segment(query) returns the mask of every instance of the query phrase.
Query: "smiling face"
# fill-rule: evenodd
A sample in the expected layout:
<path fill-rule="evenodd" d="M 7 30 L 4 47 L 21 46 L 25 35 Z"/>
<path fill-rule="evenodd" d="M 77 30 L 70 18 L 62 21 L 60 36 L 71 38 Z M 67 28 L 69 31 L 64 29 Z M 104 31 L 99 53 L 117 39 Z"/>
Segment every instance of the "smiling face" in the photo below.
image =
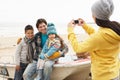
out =
<path fill-rule="evenodd" d="M 47 25 L 45 23 L 40 23 L 42 24 L 39 24 L 37 29 L 39 29 L 37 30 L 43 34 L 46 34 Z"/>
<path fill-rule="evenodd" d="M 52 40 L 57 36 L 54 34 L 49 34 L 48 36 L 50 40 Z"/>
<path fill-rule="evenodd" d="M 34 31 L 32 30 L 28 30 L 25 32 L 25 36 L 29 39 L 32 39 L 34 36 Z"/>

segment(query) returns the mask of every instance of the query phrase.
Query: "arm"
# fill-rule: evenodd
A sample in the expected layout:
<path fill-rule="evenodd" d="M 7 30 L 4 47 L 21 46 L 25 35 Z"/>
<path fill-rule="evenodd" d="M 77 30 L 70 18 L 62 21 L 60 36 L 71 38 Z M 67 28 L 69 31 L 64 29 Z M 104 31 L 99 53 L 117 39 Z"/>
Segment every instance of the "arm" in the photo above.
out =
<path fill-rule="evenodd" d="M 41 47 L 40 45 L 41 43 L 41 39 L 40 35 L 42 35 L 40 33 L 36 33 L 34 37 L 36 48 L 36 52 L 38 55 L 41 51 Z"/>
<path fill-rule="evenodd" d="M 20 42 L 17 47 L 15 54 L 16 67 L 16 70 L 20 70 L 20 56 L 22 47 L 22 43 Z"/>
<path fill-rule="evenodd" d="M 45 59 L 45 56 L 44 55 L 46 52 L 48 41 L 49 40 L 47 40 L 41 52 L 40 54 L 39 52 L 39 58 L 41 59 Z"/>
<path fill-rule="evenodd" d="M 68 34 L 68 39 L 70 42 L 73 48 L 76 53 L 81 53 L 94 51 L 97 47 L 96 47 L 98 43 L 99 44 L 99 42 L 97 43 L 97 41 L 100 39 L 97 40 L 96 36 L 95 38 L 96 35 L 91 36 L 86 40 L 82 42 L 79 42 L 76 37 L 74 33 L 70 34 Z"/>
<path fill-rule="evenodd" d="M 20 38 L 22 37 L 18 38 L 17 43 L 17 45 L 21 42 L 22 38 Z"/>
<path fill-rule="evenodd" d="M 87 33 L 90 35 L 94 33 L 95 33 L 95 31 L 90 25 L 86 24 L 85 25 L 84 23 L 83 28 L 86 32 Z"/>
<path fill-rule="evenodd" d="M 94 36 L 98 36 L 95 34 L 90 36 L 88 39 L 83 42 L 78 42 L 78 41 L 75 34 L 74 35 L 74 30 L 75 24 L 74 26 L 73 21 L 71 21 L 68 25 L 68 39 L 70 42 L 73 48 L 76 53 L 80 53 L 94 51 L 92 50 L 96 49 L 96 45 L 99 43 L 95 43 L 100 39 L 96 40 L 98 39 Z"/>
<path fill-rule="evenodd" d="M 15 57 L 16 65 L 20 65 L 20 56 L 22 48 L 22 43 L 21 41 L 18 45 L 15 53 Z"/>
<path fill-rule="evenodd" d="M 51 46 L 47 53 L 46 52 L 47 57 L 50 57 L 54 52 L 58 51 L 61 45 L 60 41 L 59 40 L 55 40 L 54 44 Z"/>
<path fill-rule="evenodd" d="M 83 19 L 79 18 L 78 20 L 79 20 L 78 26 L 82 26 L 82 27 L 86 32 L 87 33 L 90 35 L 94 33 L 95 33 L 94 27 L 93 29 L 90 25 L 86 24 L 86 23 Z"/>

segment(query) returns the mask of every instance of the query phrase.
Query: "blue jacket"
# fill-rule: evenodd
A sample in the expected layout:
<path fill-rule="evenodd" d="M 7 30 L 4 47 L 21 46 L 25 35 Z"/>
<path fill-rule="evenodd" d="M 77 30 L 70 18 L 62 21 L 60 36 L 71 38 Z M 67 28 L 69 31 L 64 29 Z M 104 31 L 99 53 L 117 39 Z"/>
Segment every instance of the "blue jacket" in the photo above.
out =
<path fill-rule="evenodd" d="M 35 42 L 36 48 L 36 52 L 34 56 L 34 60 L 37 60 L 39 55 L 40 55 L 41 51 L 42 51 L 41 44 L 41 39 L 42 35 L 41 37 L 42 33 L 39 32 L 35 34 Z M 61 56 L 65 56 L 63 55 L 68 52 L 68 46 L 64 43 L 63 42 L 64 46 L 63 48 L 59 48 L 59 52 L 60 50 L 62 54 Z M 46 43 L 45 45 L 47 45 L 47 40 Z M 48 51 L 48 53 L 49 53 L 49 52 Z"/>
<path fill-rule="evenodd" d="M 61 43 L 59 38 L 55 38 L 55 39 L 51 41 L 49 38 L 46 42 L 46 43 L 43 48 L 41 53 L 39 57 L 42 59 L 45 59 L 45 55 L 49 56 L 48 57 L 52 55 L 53 53 L 58 51 L 59 49 L 60 51 Z"/>

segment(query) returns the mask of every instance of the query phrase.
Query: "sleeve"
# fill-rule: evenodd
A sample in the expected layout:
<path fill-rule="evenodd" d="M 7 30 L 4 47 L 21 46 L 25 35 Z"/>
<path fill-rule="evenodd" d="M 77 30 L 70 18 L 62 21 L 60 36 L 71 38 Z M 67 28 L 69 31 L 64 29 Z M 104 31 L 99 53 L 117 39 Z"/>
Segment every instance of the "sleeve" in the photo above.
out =
<path fill-rule="evenodd" d="M 60 40 L 56 40 L 55 42 L 50 48 L 46 54 L 48 58 L 49 57 L 55 52 L 58 51 L 61 45 Z"/>
<path fill-rule="evenodd" d="M 86 40 L 82 42 L 78 42 L 78 41 L 74 33 L 70 33 L 72 34 L 68 34 L 68 39 L 70 42 L 72 46 L 74 51 L 77 53 L 90 52 L 96 49 L 97 47 L 95 46 L 99 45 L 99 40 L 96 36 L 98 35 L 95 34 L 91 36 Z"/>
<path fill-rule="evenodd" d="M 38 55 L 41 51 L 41 46 L 40 45 L 41 43 L 41 39 L 40 35 L 42 34 L 36 33 L 34 37 L 34 39 L 36 47 L 36 52 Z"/>
<path fill-rule="evenodd" d="M 83 28 L 86 32 L 87 33 L 90 35 L 94 33 L 95 33 L 95 29 L 93 28 L 89 25 L 87 24 L 85 24 L 84 23 Z"/>
<path fill-rule="evenodd" d="M 47 47 L 48 40 L 47 40 L 40 54 L 39 55 L 40 60 L 41 59 L 45 59 L 45 58 L 44 54 L 46 53 L 45 49 L 46 51 Z"/>
<path fill-rule="evenodd" d="M 22 40 L 17 46 L 16 52 L 15 53 L 15 57 L 16 65 L 20 65 L 20 56 L 22 48 Z"/>

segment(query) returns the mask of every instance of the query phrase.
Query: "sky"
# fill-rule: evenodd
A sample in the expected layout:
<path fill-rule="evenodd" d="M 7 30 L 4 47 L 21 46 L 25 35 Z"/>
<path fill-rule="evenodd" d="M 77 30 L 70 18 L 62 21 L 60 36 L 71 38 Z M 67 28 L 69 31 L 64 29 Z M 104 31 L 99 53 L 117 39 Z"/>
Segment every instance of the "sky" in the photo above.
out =
<path fill-rule="evenodd" d="M 92 4 L 97 0 L 0 0 L 0 22 L 22 22 L 31 23 L 35 23 L 38 18 L 44 18 L 48 21 L 50 22 L 63 23 L 67 23 L 72 19 L 82 18 L 86 21 L 89 22 L 93 22 L 91 11 L 91 8 Z M 113 15 L 111 17 L 112 20 L 120 21 L 120 0 L 113 0 L 115 7 L 115 9 Z"/>

